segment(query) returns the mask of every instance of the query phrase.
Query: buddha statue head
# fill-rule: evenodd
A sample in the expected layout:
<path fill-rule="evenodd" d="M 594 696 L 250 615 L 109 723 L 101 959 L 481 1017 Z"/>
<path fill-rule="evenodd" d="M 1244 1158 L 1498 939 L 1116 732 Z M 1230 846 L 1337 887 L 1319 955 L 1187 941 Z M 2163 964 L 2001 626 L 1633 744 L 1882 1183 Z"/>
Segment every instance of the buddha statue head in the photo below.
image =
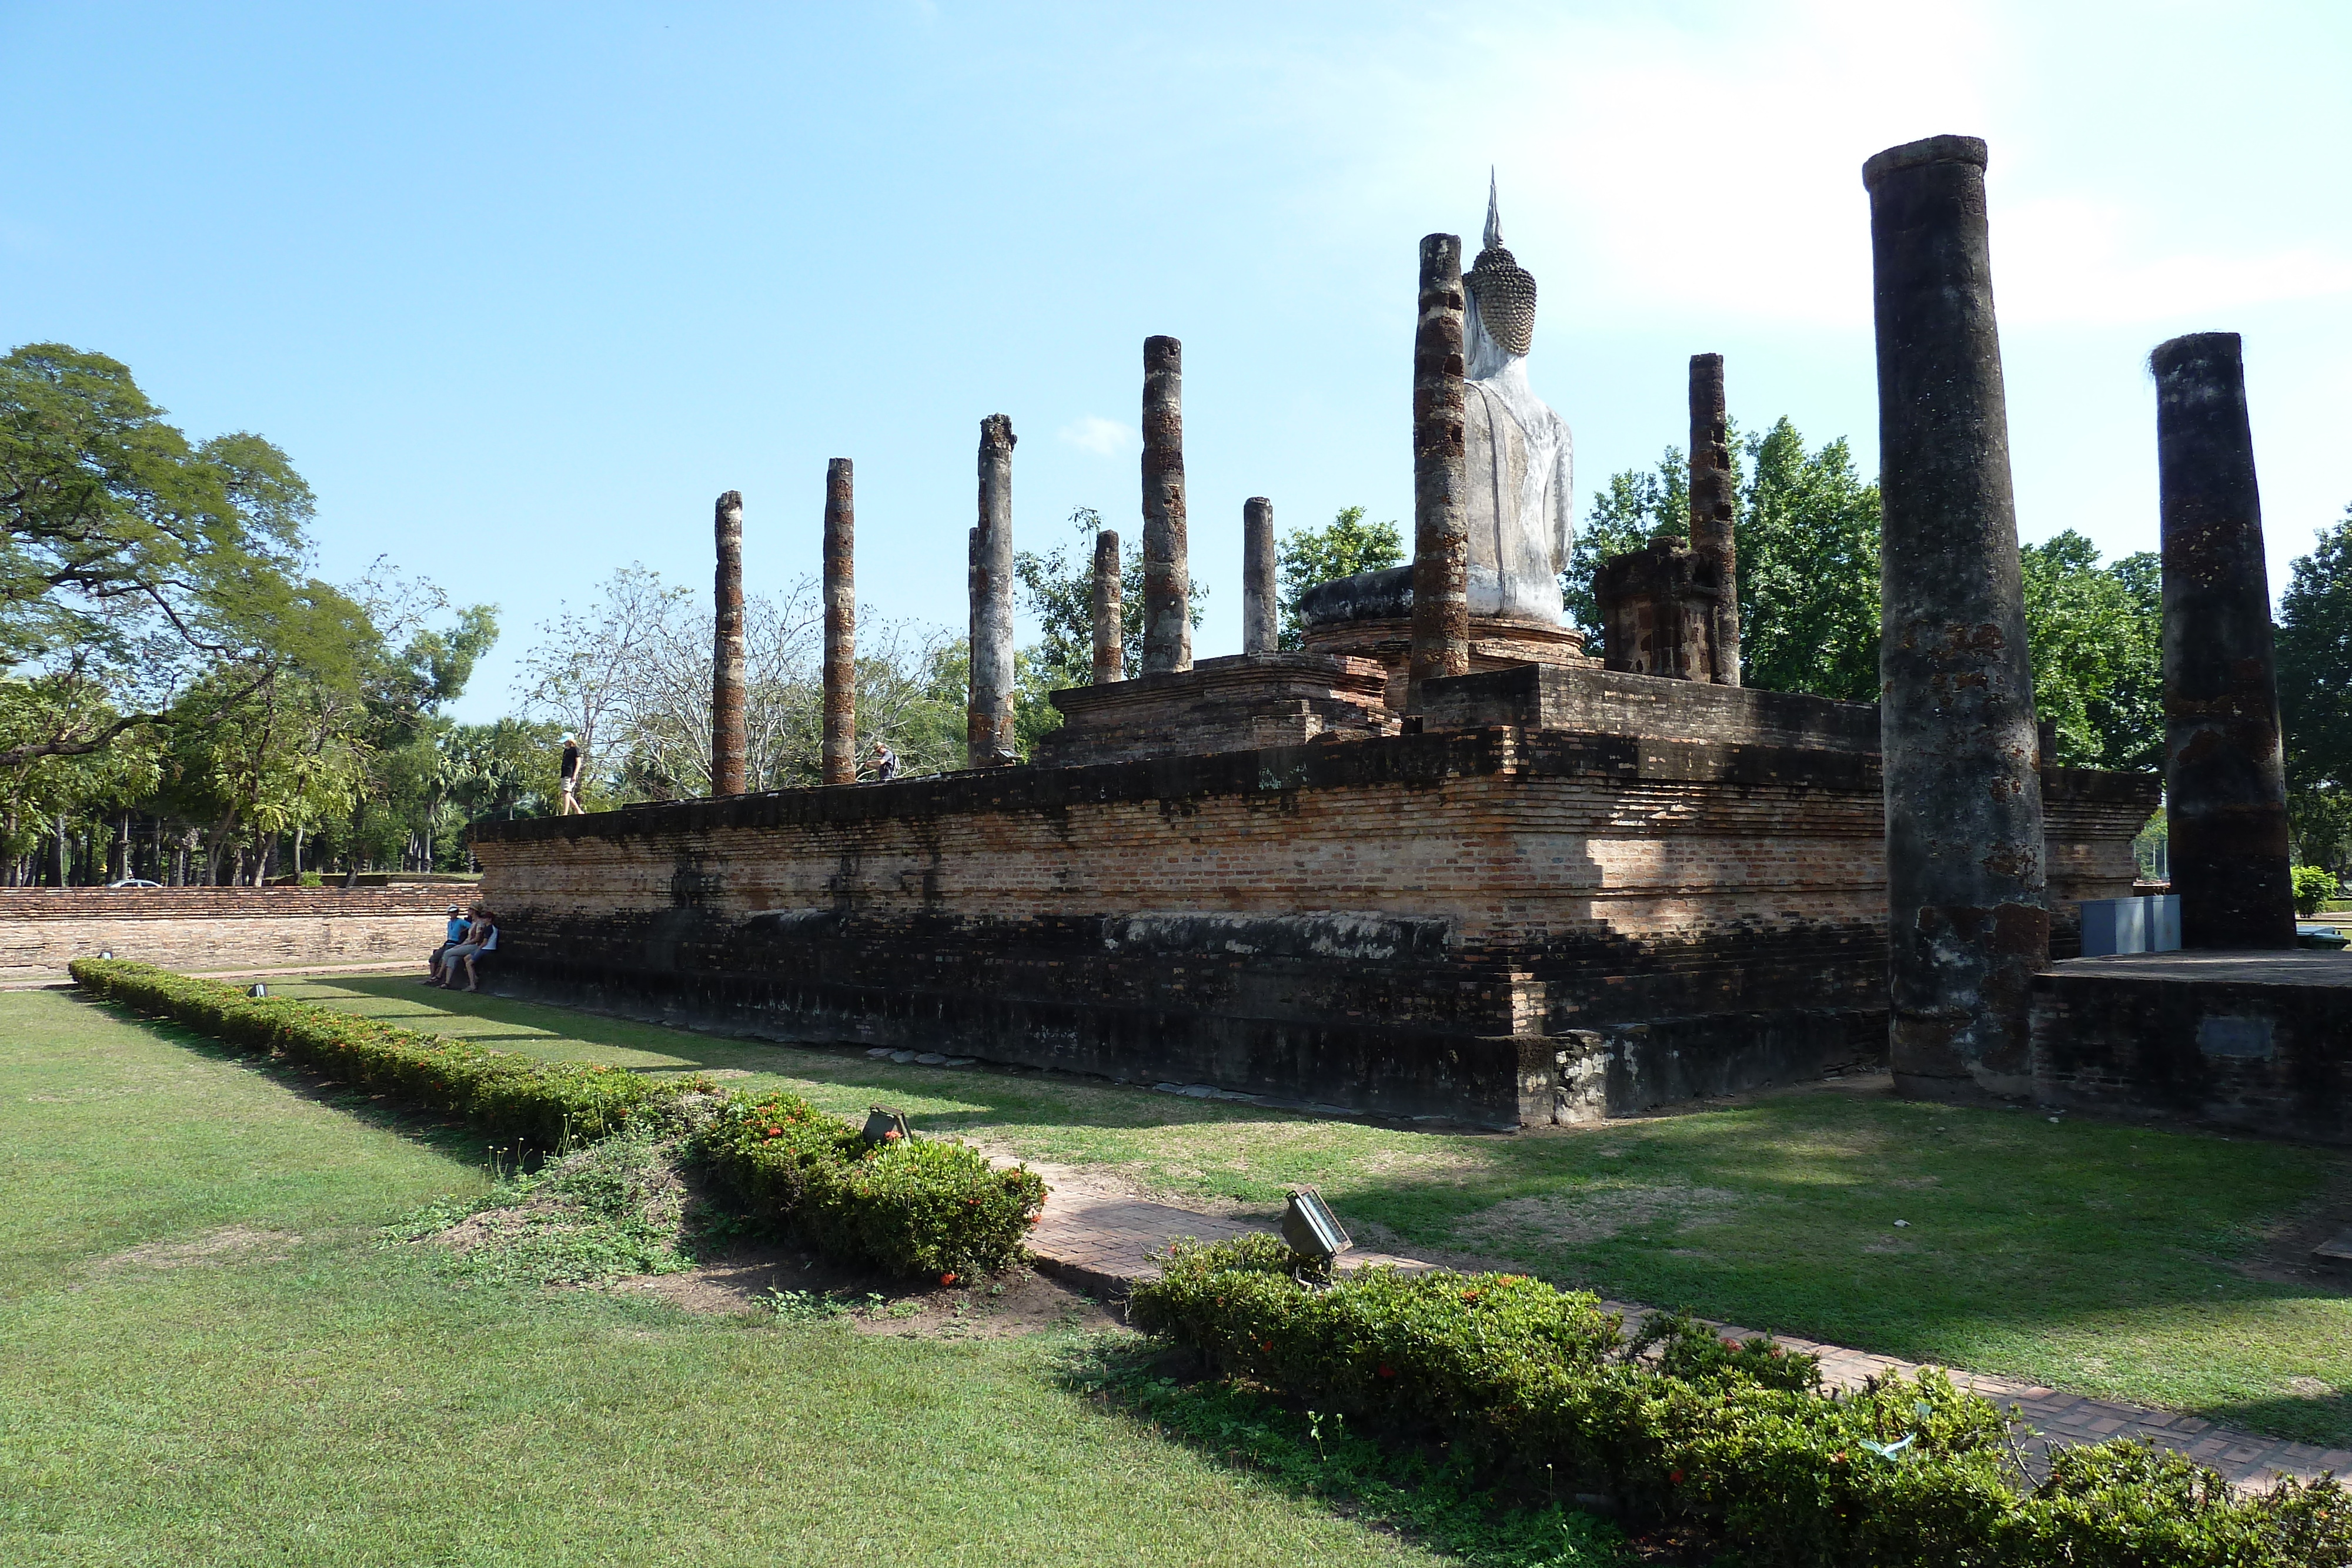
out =
<path fill-rule="evenodd" d="M 1482 248 L 1472 267 L 1464 274 L 1468 306 L 1465 330 L 1470 376 L 1475 380 L 1500 369 L 1506 361 L 1524 358 L 1530 352 L 1538 288 L 1532 275 L 1519 266 L 1502 242 L 1495 183 L 1490 171 L 1490 193 Z"/>

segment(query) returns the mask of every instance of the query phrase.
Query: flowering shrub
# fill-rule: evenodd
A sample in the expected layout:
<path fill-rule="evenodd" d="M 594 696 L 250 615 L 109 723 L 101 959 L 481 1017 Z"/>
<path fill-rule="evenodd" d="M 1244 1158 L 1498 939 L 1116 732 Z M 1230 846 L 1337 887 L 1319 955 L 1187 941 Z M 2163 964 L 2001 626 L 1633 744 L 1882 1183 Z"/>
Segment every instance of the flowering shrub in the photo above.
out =
<path fill-rule="evenodd" d="M 1958 1392 L 1939 1372 L 1874 1381 L 1856 1392 L 1824 1391 L 1813 1358 L 1782 1353 L 1767 1340 L 1727 1343 L 1688 1317 L 1660 1316 L 1632 1339 L 1593 1297 L 1511 1275 L 1363 1269 L 1318 1291 L 1289 1278 L 1292 1258 L 1277 1238 L 1259 1235 L 1176 1249 L 1160 1279 L 1137 1286 L 1128 1310 L 1137 1326 L 1193 1344 L 1221 1366 L 1316 1407 L 1405 1437 L 1441 1437 L 1500 1473 L 1553 1477 L 1612 1494 L 1630 1522 L 1696 1525 L 1748 1565 L 1912 1564 L 2246 1565 L 2352 1564 L 2352 1502 L 2332 1479 L 2240 1499 L 2215 1474 L 2183 1459 L 2120 1442 L 2067 1451 L 2039 1487 L 2021 1490 L 2008 1421 L 1990 1401 Z"/>
<path fill-rule="evenodd" d="M 870 1263 L 894 1273 L 954 1278 L 1003 1270 L 1019 1260 L 1024 1238 L 1045 1197 L 1042 1180 L 1024 1166 L 995 1169 L 980 1152 L 960 1143 L 929 1140 L 868 1145 L 858 1132 L 787 1093 L 733 1093 L 697 1137 L 697 1152 L 751 1209 L 786 1221 L 828 1255 Z"/>
<path fill-rule="evenodd" d="M 75 980 L 90 994 L 149 1014 L 166 1017 L 249 1054 L 276 1052 L 331 1077 L 424 1108 L 455 1113 L 481 1127 L 551 1150 L 563 1142 L 600 1139 L 688 1092 L 709 1089 L 706 1080 L 657 1081 L 621 1069 L 578 1062 L 550 1062 L 411 1030 L 321 1005 L 280 998 L 251 998 L 226 985 L 123 960 L 76 959 L 68 967 Z"/>

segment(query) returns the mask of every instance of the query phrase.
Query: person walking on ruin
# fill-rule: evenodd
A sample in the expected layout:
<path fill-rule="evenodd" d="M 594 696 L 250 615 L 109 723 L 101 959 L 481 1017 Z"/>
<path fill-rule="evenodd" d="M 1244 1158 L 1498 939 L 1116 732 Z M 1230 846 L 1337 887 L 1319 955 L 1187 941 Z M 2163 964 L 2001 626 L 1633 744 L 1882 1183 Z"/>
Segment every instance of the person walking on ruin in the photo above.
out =
<path fill-rule="evenodd" d="M 890 781 L 898 776 L 900 765 L 897 755 L 881 740 L 877 738 L 873 747 L 877 781 Z"/>
<path fill-rule="evenodd" d="M 582 764 L 582 753 L 572 736 L 563 736 L 561 771 L 561 801 L 558 815 L 586 814 L 576 798 Z"/>

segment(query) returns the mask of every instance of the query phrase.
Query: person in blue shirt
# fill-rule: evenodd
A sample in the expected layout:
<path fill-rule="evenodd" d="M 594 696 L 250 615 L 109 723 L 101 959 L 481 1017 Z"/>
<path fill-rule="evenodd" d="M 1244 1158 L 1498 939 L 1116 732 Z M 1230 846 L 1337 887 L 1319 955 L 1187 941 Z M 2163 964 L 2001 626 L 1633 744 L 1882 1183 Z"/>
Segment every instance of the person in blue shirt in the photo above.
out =
<path fill-rule="evenodd" d="M 447 950 L 442 958 L 441 977 L 436 983 L 446 988 L 453 988 L 458 965 L 464 964 L 467 982 L 464 989 L 471 992 L 478 988 L 474 960 L 480 955 L 497 950 L 499 931 L 488 909 L 477 906 L 463 941 Z"/>
<path fill-rule="evenodd" d="M 428 959 L 428 972 L 427 984 L 438 985 L 442 959 L 445 954 L 464 941 L 467 935 L 468 924 L 460 906 L 452 904 L 448 909 L 444 942 L 436 948 Z"/>

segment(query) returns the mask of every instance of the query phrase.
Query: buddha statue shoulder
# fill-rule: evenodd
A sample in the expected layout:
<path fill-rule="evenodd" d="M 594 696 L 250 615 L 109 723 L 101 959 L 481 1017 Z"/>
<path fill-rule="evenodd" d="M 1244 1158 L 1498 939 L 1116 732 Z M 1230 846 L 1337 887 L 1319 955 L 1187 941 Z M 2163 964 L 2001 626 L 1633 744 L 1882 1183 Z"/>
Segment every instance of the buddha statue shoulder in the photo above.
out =
<path fill-rule="evenodd" d="M 1572 541 L 1573 483 L 1571 434 L 1565 421 L 1534 393 L 1525 366 L 1531 348 L 1537 295 L 1536 281 L 1502 244 L 1496 189 L 1491 180 L 1482 250 L 1466 273 L 1465 424 L 1469 612 L 1473 615 L 1559 626 L 1564 620 L 1558 574 L 1565 568 Z"/>

